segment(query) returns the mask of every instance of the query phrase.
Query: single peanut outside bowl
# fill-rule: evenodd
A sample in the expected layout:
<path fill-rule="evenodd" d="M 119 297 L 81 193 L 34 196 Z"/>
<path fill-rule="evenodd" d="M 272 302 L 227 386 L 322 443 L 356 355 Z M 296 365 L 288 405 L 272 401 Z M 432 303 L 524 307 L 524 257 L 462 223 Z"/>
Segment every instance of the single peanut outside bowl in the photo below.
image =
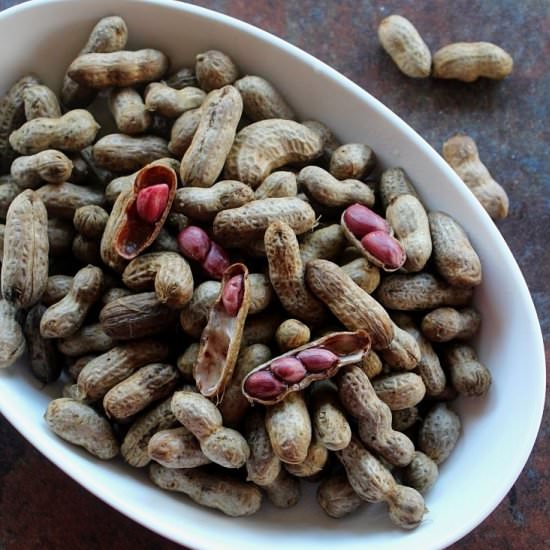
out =
<path fill-rule="evenodd" d="M 147 527 L 175 541 L 199 549 L 278 550 L 282 548 L 306 550 L 373 548 L 382 549 L 428 549 L 445 547 L 471 531 L 496 507 L 518 476 L 532 448 L 542 415 L 545 386 L 545 369 L 542 339 L 534 307 L 521 273 L 501 235 L 469 191 L 433 149 L 395 114 L 353 83 L 318 60 L 270 34 L 226 16 L 200 8 L 165 0 L 101 0 L 87 1 L 53 0 L 27 3 L 0 13 L 2 91 L 21 75 L 33 71 L 57 91 L 65 69 L 78 52 L 95 22 L 105 15 L 120 14 L 127 22 L 130 35 L 129 48 L 155 47 L 169 54 L 174 68 L 193 62 L 196 53 L 215 47 L 233 56 L 243 73 L 260 74 L 276 84 L 303 119 L 318 119 L 329 125 L 343 142 L 368 142 L 384 166 L 404 166 L 428 207 L 450 213 L 465 227 L 482 260 L 485 281 L 476 292 L 475 302 L 484 317 L 477 347 L 481 359 L 493 373 L 493 385 L 487 398 L 459 400 L 457 406 L 463 421 L 463 433 L 453 454 L 442 467 L 439 480 L 426 496 L 428 511 L 422 524 L 412 532 L 400 531 L 388 521 L 385 505 L 370 505 L 358 514 L 340 521 L 326 517 L 315 501 L 315 486 L 303 483 L 305 494 L 297 508 L 282 511 L 265 504 L 257 516 L 234 519 L 195 505 L 183 495 L 163 492 L 147 480 L 146 472 L 132 469 L 120 460 L 105 464 L 58 438 L 47 429 L 43 416 L 49 399 L 60 394 L 60 386 L 43 388 L 29 375 L 24 361 L 0 373 L 0 410 L 32 444 L 78 482 L 118 510 Z"/>

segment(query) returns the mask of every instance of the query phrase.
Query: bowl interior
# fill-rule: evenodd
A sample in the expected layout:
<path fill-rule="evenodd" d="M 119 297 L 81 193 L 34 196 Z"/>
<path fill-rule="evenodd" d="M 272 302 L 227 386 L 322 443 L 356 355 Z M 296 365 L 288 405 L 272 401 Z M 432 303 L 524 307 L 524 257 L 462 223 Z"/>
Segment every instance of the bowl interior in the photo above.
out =
<path fill-rule="evenodd" d="M 279 511 L 265 504 L 260 514 L 250 518 L 232 519 L 191 504 L 185 497 L 160 491 L 146 480 L 146 472 L 134 470 L 120 462 L 102 463 L 51 435 L 42 418 L 49 399 L 60 394 L 57 386 L 42 389 L 28 374 L 24 361 L 10 369 L 0 372 L 0 410 L 28 440 L 75 479 L 117 509 L 150 528 L 174 540 L 196 548 L 265 549 L 287 547 L 307 549 L 371 547 L 392 549 L 445 547 L 480 523 L 505 495 L 523 467 L 537 434 L 544 400 L 544 358 L 541 335 L 533 305 L 517 265 L 495 226 L 447 165 L 414 131 L 372 97 L 325 65 L 275 37 L 233 19 L 195 7 L 168 1 L 104 0 L 77 3 L 66 0 L 28 3 L 0 15 L 0 32 L 9 48 L 1 49 L 2 93 L 17 77 L 32 70 L 57 91 L 65 69 L 85 41 L 91 27 L 102 16 L 119 13 L 126 20 L 130 33 L 129 48 L 156 47 L 169 54 L 174 67 L 193 63 L 195 53 L 216 47 L 232 55 L 244 73 L 263 75 L 277 85 L 303 119 L 312 118 L 326 122 L 344 142 L 366 142 L 375 150 L 383 167 L 404 166 L 427 206 L 451 214 L 464 225 L 483 262 L 484 284 L 476 291 L 476 304 L 484 318 L 477 346 L 481 360 L 490 368 L 495 382 L 487 399 L 460 400 L 457 405 L 463 421 L 463 434 L 453 454 L 441 469 L 440 478 L 427 497 L 428 514 L 419 529 L 406 533 L 391 527 L 384 505 L 370 505 L 361 513 L 337 522 L 325 516 L 315 502 L 315 487 L 304 482 L 304 497 L 297 508 Z"/>

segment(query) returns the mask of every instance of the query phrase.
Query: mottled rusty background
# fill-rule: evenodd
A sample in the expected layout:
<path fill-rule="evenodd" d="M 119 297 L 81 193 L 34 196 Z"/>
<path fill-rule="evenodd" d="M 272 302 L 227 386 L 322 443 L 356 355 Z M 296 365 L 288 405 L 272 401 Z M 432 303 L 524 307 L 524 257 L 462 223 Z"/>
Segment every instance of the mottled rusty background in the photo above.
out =
<path fill-rule="evenodd" d="M 196 3 L 242 19 L 280 36 L 325 61 L 383 101 L 439 150 L 445 138 L 460 130 L 472 135 L 477 141 L 482 159 L 510 194 L 511 216 L 499 226 L 523 271 L 537 307 L 544 334 L 547 362 L 550 354 L 550 133 L 550 2 L 546 0 L 499 1 L 467 0 L 440 1 L 294 0 L 205 0 Z M 67 548 L 170 549 L 177 546 L 150 532 L 106 506 L 37 453 L 6 421 L 0 418 L 0 550 Z M 515 67 L 512 77 L 500 83 L 484 81 L 470 85 L 432 80 L 414 81 L 401 75 L 379 46 L 375 30 L 380 19 L 394 12 L 409 17 L 416 25 L 433 51 L 449 42 L 487 40 L 499 44 L 514 55 Z M 503 502 L 481 526 L 451 548 L 455 550 L 508 550 L 550 548 L 550 420 L 547 403 L 545 418 L 534 450 L 523 473 Z M 19 1 L 0 0 L 2 10 Z"/>

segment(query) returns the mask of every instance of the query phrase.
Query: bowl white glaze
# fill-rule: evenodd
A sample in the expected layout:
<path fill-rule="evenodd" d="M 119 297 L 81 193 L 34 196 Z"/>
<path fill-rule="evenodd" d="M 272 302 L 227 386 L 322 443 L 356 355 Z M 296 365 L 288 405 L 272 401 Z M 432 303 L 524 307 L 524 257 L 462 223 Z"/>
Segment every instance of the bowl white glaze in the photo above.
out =
<path fill-rule="evenodd" d="M 172 1 L 101 0 L 87 1 L 53 0 L 27 3 L 0 13 L 0 34 L 6 47 L 0 50 L 1 92 L 25 72 L 34 71 L 49 85 L 58 90 L 64 70 L 85 41 L 91 27 L 102 15 L 119 14 L 126 20 L 130 33 L 129 48 L 154 47 L 166 51 L 175 67 L 192 63 L 196 53 L 213 47 L 230 53 L 244 72 L 261 75 L 273 81 L 303 118 L 318 118 L 333 128 L 341 140 L 369 143 L 384 166 L 404 166 L 428 207 L 448 212 L 464 225 L 483 262 L 484 283 L 476 292 L 476 304 L 483 314 L 483 327 L 477 343 L 480 358 L 492 371 L 494 382 L 488 398 L 461 400 L 456 404 L 463 420 L 463 434 L 453 454 L 441 469 L 440 479 L 427 496 L 428 515 L 418 529 L 406 533 L 390 525 L 384 505 L 370 506 L 358 515 L 338 521 L 327 518 L 316 504 L 313 487 L 304 483 L 305 494 L 298 508 L 281 511 L 266 505 L 258 516 L 236 520 L 193 505 L 185 496 L 163 492 L 148 482 L 145 471 L 135 470 L 118 461 L 105 464 L 57 438 L 48 430 L 42 417 L 50 398 L 59 395 L 59 385 L 43 389 L 28 373 L 24 361 L 0 373 L 0 411 L 32 444 L 68 474 L 113 507 L 147 527 L 171 539 L 198 549 L 279 550 L 283 548 L 307 550 L 375 548 L 380 549 L 442 548 L 454 542 L 479 524 L 498 505 L 521 471 L 534 443 L 544 405 L 545 369 L 542 339 L 535 310 L 521 273 L 501 235 L 469 191 L 433 149 L 390 110 L 346 78 L 308 54 L 259 29 L 217 13 Z"/>

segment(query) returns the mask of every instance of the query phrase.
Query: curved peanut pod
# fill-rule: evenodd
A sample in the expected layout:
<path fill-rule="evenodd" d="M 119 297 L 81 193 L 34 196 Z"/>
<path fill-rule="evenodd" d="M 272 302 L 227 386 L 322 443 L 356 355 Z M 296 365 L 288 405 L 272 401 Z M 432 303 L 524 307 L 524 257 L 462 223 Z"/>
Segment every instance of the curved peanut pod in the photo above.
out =
<path fill-rule="evenodd" d="M 198 388 L 201 393 L 208 397 L 222 394 L 232 375 L 238 357 L 244 326 L 248 313 L 250 301 L 250 291 L 248 277 L 248 270 L 244 264 L 233 264 L 224 272 L 218 297 L 210 310 L 208 322 L 202 333 L 199 354 L 194 367 L 194 377 Z M 226 299 L 228 292 L 231 292 L 230 283 L 240 276 L 240 287 L 235 294 L 235 312 L 228 310 Z"/>
<path fill-rule="evenodd" d="M 398 240 L 393 237 L 393 228 L 388 234 L 388 238 L 393 241 L 397 249 L 400 249 L 400 258 L 396 265 L 390 265 L 368 251 L 362 243 L 352 232 L 348 227 L 345 220 L 345 210 L 341 217 L 341 223 L 345 236 L 352 245 L 371 263 L 387 272 L 392 272 L 401 268 L 407 260 L 406 252 L 402 244 Z"/>
<path fill-rule="evenodd" d="M 393 324 L 385 309 L 373 298 L 353 281 L 340 267 L 333 263 L 325 260 L 309 261 L 306 272 L 306 280 L 310 289 L 327 305 L 344 326 L 350 330 L 366 330 L 372 340 L 374 350 L 383 349 L 389 346 L 394 337 Z"/>
<path fill-rule="evenodd" d="M 117 202 L 123 199 L 121 212 L 113 223 L 117 226 L 113 233 L 114 247 L 116 252 L 123 258 L 129 260 L 137 256 L 156 239 L 170 211 L 177 187 L 177 176 L 174 170 L 167 166 L 159 164 L 149 164 L 140 170 L 136 176 L 130 193 L 119 196 Z M 169 188 L 168 199 L 163 212 L 159 219 L 153 224 L 146 222 L 138 216 L 136 208 L 137 197 L 140 191 L 148 187 L 162 183 L 167 184 Z M 113 217 L 114 207 L 109 220 Z"/>
<path fill-rule="evenodd" d="M 270 224 L 265 233 L 264 239 L 271 283 L 284 308 L 293 316 L 309 324 L 319 324 L 324 320 L 326 312 L 324 305 L 307 289 L 304 277 L 305 270 L 301 259 L 299 245 L 295 233 L 289 225 L 281 221 L 275 221 Z"/>
<path fill-rule="evenodd" d="M 168 429 L 157 432 L 149 441 L 147 448 L 148 457 L 167 468 L 195 468 L 212 462 L 205 456 L 200 447 L 199 441 L 184 427 Z"/>
<path fill-rule="evenodd" d="M 355 332 L 341 332 L 328 335 L 279 356 L 257 367 L 246 376 L 243 382 L 242 391 L 249 401 L 269 405 L 283 401 L 288 394 L 303 390 L 316 380 L 323 380 L 334 376 L 341 367 L 358 363 L 364 354 L 370 350 L 370 338 L 366 331 L 359 330 Z M 280 379 L 272 372 L 271 367 L 273 362 L 282 358 L 295 358 L 302 350 L 319 349 L 326 350 L 336 356 L 334 363 L 328 368 L 319 372 L 307 371 L 303 379 L 295 383 L 287 383 Z M 258 372 L 270 373 L 279 383 L 280 392 L 276 395 L 264 398 L 250 394 L 250 388 L 247 384 L 251 377 Z"/>
<path fill-rule="evenodd" d="M 282 119 L 269 119 L 250 124 L 238 133 L 227 158 L 225 169 L 225 176 L 229 179 L 236 179 L 256 188 L 273 170 L 293 162 L 309 162 L 320 156 L 323 150 L 323 143 L 320 136 L 305 126 L 294 121 Z"/>

